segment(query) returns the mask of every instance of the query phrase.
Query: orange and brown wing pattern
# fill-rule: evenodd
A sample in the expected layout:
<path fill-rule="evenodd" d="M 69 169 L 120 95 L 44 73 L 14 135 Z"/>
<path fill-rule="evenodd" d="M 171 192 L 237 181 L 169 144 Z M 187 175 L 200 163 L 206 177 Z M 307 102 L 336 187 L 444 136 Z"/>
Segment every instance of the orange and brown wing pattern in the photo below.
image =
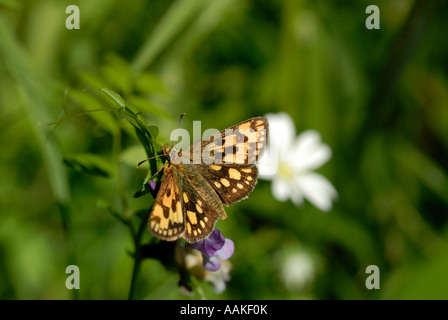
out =
<path fill-rule="evenodd" d="M 166 166 L 162 182 L 150 215 L 148 225 L 150 232 L 155 236 L 163 240 L 173 241 L 183 235 L 185 230 L 185 225 L 180 194 L 181 193 L 179 175 L 176 168 L 169 164 Z"/>
<path fill-rule="evenodd" d="M 192 164 L 221 164 L 254 165 L 261 156 L 266 147 L 269 129 L 267 119 L 263 117 L 255 117 L 240 123 L 192 144 L 185 152 L 190 155 L 189 158 Z M 195 159 L 201 159 L 200 163 Z"/>
<path fill-rule="evenodd" d="M 195 242 L 208 237 L 213 230 L 216 222 L 219 218 L 226 219 L 226 214 L 222 202 L 219 197 L 211 187 L 204 177 L 197 170 L 197 166 L 185 165 L 179 165 L 179 170 L 184 173 L 181 176 L 183 210 L 185 222 L 185 230 L 183 237 L 190 242 Z"/>
<path fill-rule="evenodd" d="M 215 165 L 201 165 L 199 170 L 201 175 L 208 181 L 211 186 L 219 196 L 224 204 L 228 206 L 243 199 L 247 198 L 254 188 L 257 182 L 258 172 L 256 166 L 252 165 Z"/>

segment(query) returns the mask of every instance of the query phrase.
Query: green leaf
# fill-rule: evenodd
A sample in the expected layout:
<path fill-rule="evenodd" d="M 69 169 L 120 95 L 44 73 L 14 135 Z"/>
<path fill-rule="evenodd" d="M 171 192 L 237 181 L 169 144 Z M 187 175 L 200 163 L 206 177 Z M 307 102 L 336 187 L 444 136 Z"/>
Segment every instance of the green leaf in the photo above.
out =
<path fill-rule="evenodd" d="M 103 88 L 99 90 L 104 93 L 112 99 L 116 104 L 122 108 L 125 108 L 126 106 L 126 105 L 122 97 L 118 94 L 112 90 L 107 88 Z"/>
<path fill-rule="evenodd" d="M 135 192 L 133 196 L 134 198 L 138 198 L 146 194 L 151 192 L 151 188 L 149 183 L 149 179 L 147 180 L 145 180 L 141 189 Z"/>
<path fill-rule="evenodd" d="M 151 130 L 145 119 L 139 114 L 137 112 L 134 107 L 128 107 L 120 95 L 109 89 L 105 88 L 100 90 L 107 95 L 118 105 L 123 108 L 124 113 L 129 117 L 127 119 L 134 128 L 136 132 L 137 136 L 142 144 L 146 152 L 148 158 L 154 157 L 157 153 L 157 150 L 160 150 L 160 145 L 155 142 L 155 135 L 152 133 L 158 133 L 155 126 L 151 126 Z M 157 172 L 157 163 L 155 158 L 150 161 L 150 172 Z"/>
<path fill-rule="evenodd" d="M 151 134 L 154 139 L 158 136 L 159 132 L 159 128 L 156 126 L 155 126 L 151 125 L 153 126 L 148 126 L 148 130 Z"/>
<path fill-rule="evenodd" d="M 83 153 L 66 156 L 63 162 L 72 168 L 77 171 L 80 172 L 103 177 L 109 177 L 114 175 L 114 166 L 112 162 L 105 157 L 94 154 Z"/>
<path fill-rule="evenodd" d="M 118 125 L 116 120 L 111 114 L 112 109 L 107 108 L 103 103 L 98 100 L 98 98 L 87 92 L 76 89 L 71 89 L 67 95 L 78 102 L 81 107 L 85 110 L 88 115 L 106 131 L 113 134 L 116 130 L 117 125 Z"/>

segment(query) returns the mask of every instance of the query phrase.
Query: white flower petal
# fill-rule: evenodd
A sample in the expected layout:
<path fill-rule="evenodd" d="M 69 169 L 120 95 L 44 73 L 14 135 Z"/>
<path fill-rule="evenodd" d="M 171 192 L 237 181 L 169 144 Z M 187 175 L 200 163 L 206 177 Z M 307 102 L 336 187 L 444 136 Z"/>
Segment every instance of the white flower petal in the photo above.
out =
<path fill-rule="evenodd" d="M 322 144 L 313 150 L 307 150 L 310 152 L 307 154 L 301 154 L 295 157 L 295 161 L 293 163 L 294 168 L 299 171 L 311 171 L 316 169 L 320 167 L 327 162 L 328 162 L 332 155 L 332 152 L 330 147 L 326 145 Z"/>
<path fill-rule="evenodd" d="M 304 131 L 297 137 L 296 142 L 300 150 L 297 150 L 307 154 L 306 150 L 310 148 L 314 148 L 314 146 L 319 145 L 321 141 L 321 137 L 319 133 L 317 131 L 313 130 L 308 130 Z"/>
<path fill-rule="evenodd" d="M 312 204 L 318 208 L 323 211 L 329 211 L 332 207 L 332 202 L 337 196 L 337 192 L 333 186 L 326 178 L 319 174 L 315 173 L 308 173 L 303 175 L 298 179 L 296 181 L 300 186 L 305 196 Z"/>
<path fill-rule="evenodd" d="M 288 157 L 288 160 L 292 162 L 295 168 L 300 171 L 304 171 L 313 170 L 320 167 L 330 159 L 332 154 L 330 147 L 328 145 L 321 143 L 321 139 L 319 133 L 313 130 L 308 130 L 299 135 L 296 140 Z"/>
<path fill-rule="evenodd" d="M 270 113 L 265 115 L 269 123 L 269 142 L 268 147 L 265 153 L 258 163 L 259 175 L 261 179 L 272 180 L 272 192 L 274 197 L 280 201 L 285 201 L 291 199 L 295 205 L 300 206 L 306 198 L 317 207 L 323 211 L 327 211 L 331 209 L 333 199 L 337 196 L 337 192 L 329 181 L 321 175 L 311 172 L 325 163 L 331 158 L 332 152 L 329 146 L 321 142 L 321 136 L 317 131 L 311 130 L 305 131 L 297 137 L 293 120 L 287 113 Z"/>
<path fill-rule="evenodd" d="M 226 288 L 226 282 L 230 280 L 230 273 L 232 266 L 230 262 L 226 261 L 222 261 L 221 264 L 222 262 L 221 268 L 217 271 L 206 271 L 204 276 L 204 280 L 208 282 L 212 283 L 213 287 L 215 293 L 218 294 L 223 293 Z"/>
<path fill-rule="evenodd" d="M 291 194 L 291 199 L 294 204 L 298 207 L 302 205 L 304 201 L 304 195 L 303 191 L 299 188 L 294 188 L 294 189 Z"/>
<path fill-rule="evenodd" d="M 271 180 L 277 173 L 279 165 L 279 157 L 284 157 L 291 152 L 291 146 L 296 138 L 295 136 L 296 132 L 294 123 L 291 117 L 287 114 L 282 112 L 283 113 L 269 113 L 265 115 L 269 123 L 269 141 L 266 150 L 260 159 L 258 163 L 260 178 L 268 180 Z"/>
<path fill-rule="evenodd" d="M 291 187 L 285 180 L 281 179 L 274 179 L 271 186 L 273 195 L 277 200 L 281 201 L 285 201 L 290 197 L 291 193 Z"/>
<path fill-rule="evenodd" d="M 209 282 L 212 283 L 214 292 L 217 294 L 220 294 L 224 292 L 226 288 L 226 280 L 225 282 L 222 278 L 216 277 L 207 277 L 207 275 L 204 279 Z"/>
<path fill-rule="evenodd" d="M 258 161 L 257 165 L 259 174 L 259 178 L 266 180 L 272 180 L 278 169 L 278 153 L 270 152 L 269 148 L 268 150 L 266 150 L 262 156 Z"/>
<path fill-rule="evenodd" d="M 273 144 L 277 150 L 281 153 L 287 153 L 296 136 L 296 131 L 294 123 L 291 117 L 287 113 L 282 112 L 274 114 L 270 112 L 264 116 L 268 119 L 269 127 L 269 144 Z"/>

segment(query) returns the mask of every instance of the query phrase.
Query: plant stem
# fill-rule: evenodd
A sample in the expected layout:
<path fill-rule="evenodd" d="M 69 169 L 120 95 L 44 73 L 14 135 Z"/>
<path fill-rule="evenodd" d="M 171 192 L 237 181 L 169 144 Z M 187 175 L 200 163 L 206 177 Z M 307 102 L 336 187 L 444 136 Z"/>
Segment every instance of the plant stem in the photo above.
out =
<path fill-rule="evenodd" d="M 131 283 L 128 296 L 128 300 L 133 300 L 134 298 L 135 285 L 136 281 L 139 271 L 141 263 L 141 259 L 140 255 L 136 250 L 134 258 L 134 263 L 131 280 Z"/>
<path fill-rule="evenodd" d="M 148 210 L 148 214 L 143 218 L 141 222 L 138 230 L 135 236 L 131 224 L 129 224 L 130 230 L 133 235 L 134 243 L 134 264 L 131 278 L 131 282 L 128 297 L 129 300 L 132 300 L 134 297 L 135 286 L 140 268 L 141 263 L 143 259 L 142 257 L 140 248 L 141 244 L 141 240 L 143 233 L 146 228 L 147 221 L 149 214 Z"/>

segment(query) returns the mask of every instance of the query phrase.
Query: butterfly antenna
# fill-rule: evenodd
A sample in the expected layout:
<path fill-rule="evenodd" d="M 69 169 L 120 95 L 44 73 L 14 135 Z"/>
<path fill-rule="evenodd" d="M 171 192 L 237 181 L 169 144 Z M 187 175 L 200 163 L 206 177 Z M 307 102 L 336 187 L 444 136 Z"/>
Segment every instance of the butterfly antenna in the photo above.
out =
<path fill-rule="evenodd" d="M 162 155 L 158 155 L 145 159 L 141 161 L 137 164 L 137 168 L 139 168 L 139 166 L 145 162 L 158 157 L 162 157 L 166 155 L 163 154 Z"/>
<path fill-rule="evenodd" d="M 164 166 L 161 166 L 159 170 L 154 174 L 152 176 L 150 179 L 151 181 L 163 168 L 167 165 L 162 165 Z"/>
<path fill-rule="evenodd" d="M 177 128 L 181 127 L 180 126 L 180 125 L 182 118 L 187 114 L 185 112 L 181 114 L 179 119 Z M 174 141 L 173 144 L 171 147 L 173 148 L 174 146 Z"/>
<path fill-rule="evenodd" d="M 181 114 L 179 120 L 177 128 L 181 127 L 180 126 L 181 121 L 183 117 L 184 117 L 186 113 L 185 112 Z"/>

